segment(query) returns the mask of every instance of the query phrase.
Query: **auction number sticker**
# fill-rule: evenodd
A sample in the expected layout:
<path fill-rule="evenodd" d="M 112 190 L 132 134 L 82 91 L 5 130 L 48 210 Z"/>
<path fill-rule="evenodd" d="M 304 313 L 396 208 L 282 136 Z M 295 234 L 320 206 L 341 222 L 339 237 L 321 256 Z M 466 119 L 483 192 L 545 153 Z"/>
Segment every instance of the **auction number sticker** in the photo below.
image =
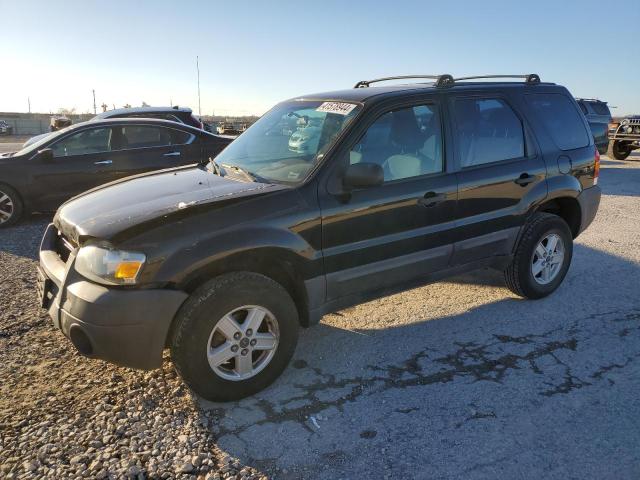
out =
<path fill-rule="evenodd" d="M 319 112 L 333 113 L 343 115 L 347 115 L 357 106 L 356 104 L 340 102 L 324 102 L 315 110 Z"/>

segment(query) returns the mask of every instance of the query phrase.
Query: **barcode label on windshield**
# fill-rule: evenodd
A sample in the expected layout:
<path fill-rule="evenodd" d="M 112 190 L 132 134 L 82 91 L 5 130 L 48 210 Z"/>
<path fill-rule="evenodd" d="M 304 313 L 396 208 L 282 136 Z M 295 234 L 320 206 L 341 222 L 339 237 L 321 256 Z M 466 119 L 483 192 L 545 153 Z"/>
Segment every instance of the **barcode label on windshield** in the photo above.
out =
<path fill-rule="evenodd" d="M 324 102 L 315 110 L 319 112 L 334 113 L 343 115 L 347 115 L 357 106 L 356 104 L 337 102 Z"/>

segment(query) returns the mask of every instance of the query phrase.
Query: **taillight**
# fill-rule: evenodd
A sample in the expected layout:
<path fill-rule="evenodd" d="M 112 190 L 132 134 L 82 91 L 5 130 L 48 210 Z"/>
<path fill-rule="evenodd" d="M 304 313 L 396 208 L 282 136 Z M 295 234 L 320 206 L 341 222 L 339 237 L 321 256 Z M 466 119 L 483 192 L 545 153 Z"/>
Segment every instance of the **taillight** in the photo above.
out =
<path fill-rule="evenodd" d="M 595 156 L 594 161 L 595 159 L 594 172 L 594 185 L 597 185 L 598 183 L 599 174 L 600 170 L 600 154 L 596 146 L 595 151 Z"/>
<path fill-rule="evenodd" d="M 620 122 L 610 122 L 608 125 L 608 131 L 614 133 L 618 128 L 620 124 L 618 123 Z"/>

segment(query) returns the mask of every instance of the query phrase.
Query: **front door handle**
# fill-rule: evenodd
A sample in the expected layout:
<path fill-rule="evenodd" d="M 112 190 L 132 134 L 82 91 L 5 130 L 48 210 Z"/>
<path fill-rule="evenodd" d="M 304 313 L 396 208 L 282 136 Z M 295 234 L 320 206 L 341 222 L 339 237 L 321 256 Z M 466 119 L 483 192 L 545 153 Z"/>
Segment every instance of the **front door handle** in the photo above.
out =
<path fill-rule="evenodd" d="M 427 208 L 432 207 L 446 200 L 446 194 L 439 194 L 435 192 L 431 191 L 426 193 L 422 198 L 418 199 L 418 204 L 422 206 Z"/>
<path fill-rule="evenodd" d="M 534 182 L 536 179 L 536 177 L 527 173 L 524 173 L 520 175 L 520 177 L 513 181 L 517 184 L 524 187 L 525 186 L 529 184 Z"/>
<path fill-rule="evenodd" d="M 179 151 L 175 151 L 173 152 L 165 153 L 164 155 L 165 157 L 180 156 L 181 154 L 181 152 Z"/>
<path fill-rule="evenodd" d="M 100 161 L 94 162 L 94 165 L 111 165 L 113 163 L 112 160 L 103 160 L 105 161 Z"/>

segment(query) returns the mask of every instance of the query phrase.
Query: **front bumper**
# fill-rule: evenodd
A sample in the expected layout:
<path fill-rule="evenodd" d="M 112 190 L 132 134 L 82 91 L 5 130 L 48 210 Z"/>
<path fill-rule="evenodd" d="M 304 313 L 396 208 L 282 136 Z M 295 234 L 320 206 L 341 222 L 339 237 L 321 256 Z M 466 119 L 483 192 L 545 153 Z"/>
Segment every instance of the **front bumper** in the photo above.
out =
<path fill-rule="evenodd" d="M 90 282 L 76 272 L 74 266 L 76 251 L 72 251 L 65 263 L 56 250 L 58 231 L 52 223 L 45 232 L 40 249 L 39 287 L 42 299 L 42 306 L 47 309 L 54 325 L 68 337 L 80 353 L 89 357 L 102 359 L 123 366 L 142 369 L 153 369 L 161 366 L 162 354 L 170 325 L 177 311 L 188 295 L 180 290 L 112 288 Z"/>
<path fill-rule="evenodd" d="M 577 199 L 581 210 L 581 223 L 579 233 L 583 232 L 593 221 L 595 217 L 599 207 L 601 196 L 601 190 L 599 186 L 596 185 L 585 189 L 578 195 Z"/>

